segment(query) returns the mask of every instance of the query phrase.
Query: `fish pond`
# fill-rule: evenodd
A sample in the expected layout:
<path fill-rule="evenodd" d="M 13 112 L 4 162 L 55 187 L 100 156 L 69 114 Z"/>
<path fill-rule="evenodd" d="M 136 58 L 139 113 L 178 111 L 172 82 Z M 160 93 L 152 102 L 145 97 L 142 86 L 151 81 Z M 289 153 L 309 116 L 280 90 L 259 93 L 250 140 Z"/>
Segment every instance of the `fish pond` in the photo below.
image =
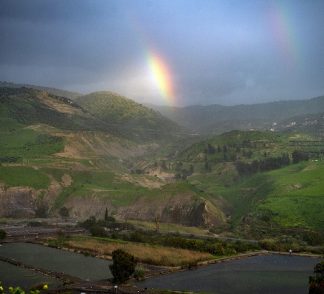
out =
<path fill-rule="evenodd" d="M 44 283 L 48 284 L 50 288 L 58 286 L 61 284 L 58 280 L 34 271 L 27 269 L 15 266 L 6 262 L 0 261 L 0 280 L 6 288 L 10 286 L 16 287 L 19 286 L 23 288 L 28 288 Z"/>
<path fill-rule="evenodd" d="M 63 273 L 86 280 L 93 281 L 98 280 L 107 279 L 112 277 L 109 267 L 111 261 L 101 259 L 72 252 L 29 243 L 8 243 L 2 245 L 0 248 L 0 256 L 13 259 L 27 265 L 42 269 Z M 37 282 L 41 282 L 41 275 L 29 270 L 14 266 L 3 261 L 0 265 L 0 279 L 4 284 L 8 284 L 7 280 L 13 285 L 24 285 L 24 280 L 32 280 L 31 276 L 35 275 Z M 7 274 L 10 270 L 12 274 Z"/>
<path fill-rule="evenodd" d="M 307 293 L 308 277 L 312 274 L 314 265 L 319 262 L 321 258 L 316 258 L 297 256 L 275 255 L 263 255 L 228 261 L 202 267 L 195 270 L 185 271 L 152 278 L 137 284 L 141 287 L 210 293 L 226 294 L 235 293 L 250 294 L 257 293 L 298 294 Z M 93 281 L 107 279 L 112 277 L 109 266 L 112 262 L 72 252 L 57 249 L 35 244 L 25 243 L 9 243 L 0 246 L 0 256 L 13 259 L 27 265 L 42 269 L 63 273 L 86 280 Z M 29 287 L 44 282 L 55 285 L 60 285 L 59 281 L 34 271 L 9 264 L 5 262 L 0 262 L 0 280 L 6 286 L 16 286 Z"/>
<path fill-rule="evenodd" d="M 137 284 L 141 287 L 199 292 L 205 293 L 228 294 L 236 293 L 245 294 L 274 294 L 303 294 L 308 293 L 308 278 L 313 272 L 313 266 L 321 260 L 317 258 L 297 256 L 275 255 L 263 255 L 228 261 L 202 267 L 194 270 L 179 272 L 167 275 L 152 278 Z"/>

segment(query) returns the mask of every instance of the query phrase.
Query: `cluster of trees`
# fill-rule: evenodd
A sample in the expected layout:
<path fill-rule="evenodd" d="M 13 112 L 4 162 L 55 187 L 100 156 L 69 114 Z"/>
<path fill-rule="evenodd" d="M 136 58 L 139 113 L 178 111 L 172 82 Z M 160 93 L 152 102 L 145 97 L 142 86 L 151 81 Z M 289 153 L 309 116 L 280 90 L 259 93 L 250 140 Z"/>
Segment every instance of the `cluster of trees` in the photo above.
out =
<path fill-rule="evenodd" d="M 291 161 L 288 153 L 285 153 L 280 156 L 276 157 L 267 157 L 265 152 L 265 159 L 255 160 L 249 163 L 248 162 L 238 161 L 235 162 L 235 165 L 240 175 L 246 175 L 264 171 L 268 171 L 280 168 L 289 165 Z M 292 162 L 293 164 L 303 161 L 309 160 L 309 156 L 307 152 L 296 150 L 291 153 Z"/>
<path fill-rule="evenodd" d="M 309 160 L 309 156 L 307 152 L 302 151 L 298 150 L 296 150 L 292 152 L 292 161 L 293 163 L 297 163 L 302 161 L 306 161 Z"/>
<path fill-rule="evenodd" d="M 276 157 L 267 157 L 263 159 L 257 160 L 252 161 L 251 163 L 240 161 L 236 161 L 235 164 L 236 167 L 238 172 L 242 175 L 246 175 L 264 171 L 267 171 L 280 168 L 286 166 L 290 164 L 290 159 L 288 154 L 286 153 L 285 153 L 280 156 Z"/>
<path fill-rule="evenodd" d="M 114 232 L 126 230 L 130 230 L 134 229 L 134 226 L 130 224 L 122 222 L 117 222 L 115 218 L 111 216 L 109 216 L 107 210 L 106 210 L 104 219 L 99 219 L 97 220 L 95 216 L 92 216 L 84 221 L 79 223 L 80 226 L 86 229 L 90 232 L 92 236 L 101 237 L 116 237 Z"/>
<path fill-rule="evenodd" d="M 175 179 L 181 179 L 185 180 L 187 177 L 192 175 L 194 171 L 194 167 L 191 163 L 188 168 L 184 168 L 183 165 L 184 164 L 180 161 L 176 163 L 175 168 L 176 173 L 175 174 Z"/>
<path fill-rule="evenodd" d="M 7 156 L 4 156 L 0 157 L 0 163 L 14 163 L 18 162 L 22 160 L 22 157 Z"/>
<path fill-rule="evenodd" d="M 123 233 L 118 235 L 118 238 L 123 240 L 128 241 L 143 243 L 147 243 L 155 245 L 159 245 L 171 247 L 191 250 L 210 253 L 214 255 L 229 255 L 238 252 L 244 252 L 250 250 L 259 249 L 258 244 L 255 244 L 243 242 L 226 242 L 221 240 L 209 239 L 186 238 L 181 236 L 172 234 L 164 235 L 154 232 L 134 231 L 128 234 Z"/>

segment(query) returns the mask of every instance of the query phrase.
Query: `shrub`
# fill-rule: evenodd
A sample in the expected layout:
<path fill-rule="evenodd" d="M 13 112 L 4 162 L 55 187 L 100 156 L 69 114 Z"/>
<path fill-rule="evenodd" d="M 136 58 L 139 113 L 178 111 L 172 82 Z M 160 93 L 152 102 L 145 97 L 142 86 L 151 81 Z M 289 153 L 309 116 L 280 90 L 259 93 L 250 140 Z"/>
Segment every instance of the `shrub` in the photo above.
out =
<path fill-rule="evenodd" d="M 141 266 L 137 266 L 135 269 L 134 274 L 134 278 L 139 281 L 139 280 L 143 280 L 144 278 L 145 273 L 145 269 Z"/>
<path fill-rule="evenodd" d="M 95 225 L 91 227 L 90 230 L 89 230 L 92 236 L 101 237 L 105 237 L 107 236 L 106 232 L 104 228 L 98 225 Z"/>
<path fill-rule="evenodd" d="M 136 261 L 134 257 L 128 253 L 120 249 L 116 249 L 118 250 L 113 251 L 112 256 L 113 264 L 109 266 L 112 274 L 114 278 L 114 282 L 117 283 L 122 283 L 129 279 L 130 276 L 134 273 L 136 264 Z"/>
<path fill-rule="evenodd" d="M 4 230 L 0 229 L 0 240 L 1 240 L 5 239 L 7 234 L 5 230 L 4 232 Z"/>
<path fill-rule="evenodd" d="M 324 261 L 321 262 L 315 265 L 314 270 L 314 276 L 310 276 L 309 279 L 309 294 L 320 294 L 324 293 Z"/>
<path fill-rule="evenodd" d="M 64 206 L 60 208 L 59 213 L 61 217 L 65 218 L 69 217 L 69 212 L 68 208 L 67 208 Z"/>

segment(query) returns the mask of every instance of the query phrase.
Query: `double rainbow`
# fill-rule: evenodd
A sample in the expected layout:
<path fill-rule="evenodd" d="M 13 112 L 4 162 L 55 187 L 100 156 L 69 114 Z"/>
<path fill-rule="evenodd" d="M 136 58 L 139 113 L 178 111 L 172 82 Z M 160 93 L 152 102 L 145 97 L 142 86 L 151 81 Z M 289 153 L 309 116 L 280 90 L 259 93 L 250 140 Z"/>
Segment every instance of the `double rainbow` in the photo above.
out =
<path fill-rule="evenodd" d="M 275 37 L 277 45 L 280 49 L 283 56 L 285 60 L 290 66 L 294 66 L 298 63 L 299 55 L 298 48 L 300 48 L 294 26 L 288 7 L 284 6 L 284 3 L 278 2 L 274 2 L 270 10 L 270 23 L 274 37 Z"/>

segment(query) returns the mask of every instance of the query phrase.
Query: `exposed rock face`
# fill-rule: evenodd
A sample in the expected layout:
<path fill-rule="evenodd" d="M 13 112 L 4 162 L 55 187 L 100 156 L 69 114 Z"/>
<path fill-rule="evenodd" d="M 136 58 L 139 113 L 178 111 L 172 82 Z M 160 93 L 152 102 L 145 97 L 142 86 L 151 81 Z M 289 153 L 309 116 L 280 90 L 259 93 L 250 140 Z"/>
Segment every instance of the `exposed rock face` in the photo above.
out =
<path fill-rule="evenodd" d="M 95 216 L 98 218 L 103 218 L 106 208 L 111 213 L 122 219 L 133 219 L 149 221 L 156 221 L 181 224 L 189 226 L 215 226 L 224 224 L 226 220 L 225 216 L 222 211 L 217 208 L 214 204 L 204 199 L 199 199 L 195 198 L 191 195 L 176 195 L 166 199 L 156 198 L 158 199 L 152 199 L 140 198 L 130 205 L 121 207 L 116 207 L 107 199 L 93 196 L 87 197 L 70 198 L 65 205 L 70 211 L 70 216 L 80 219 L 85 219 L 91 216 Z"/>
<path fill-rule="evenodd" d="M 22 217 L 31 217 L 35 216 L 36 204 L 36 192 L 34 189 L 27 187 L 15 187 L 5 188 L 4 186 L 0 186 L 0 217 L 13 217 L 17 218 Z"/>

